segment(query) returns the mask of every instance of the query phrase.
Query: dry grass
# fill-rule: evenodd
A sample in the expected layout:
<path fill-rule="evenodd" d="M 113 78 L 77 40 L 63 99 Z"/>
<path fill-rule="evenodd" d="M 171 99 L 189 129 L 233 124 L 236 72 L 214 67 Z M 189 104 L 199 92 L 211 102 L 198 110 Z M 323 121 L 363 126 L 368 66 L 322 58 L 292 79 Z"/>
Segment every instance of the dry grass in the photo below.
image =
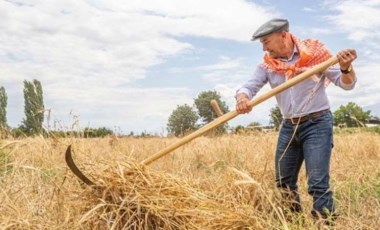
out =
<path fill-rule="evenodd" d="M 318 229 L 318 225 L 312 219 L 309 213 L 312 201 L 307 192 L 305 173 L 303 168 L 300 177 L 300 190 L 305 213 L 298 215 L 288 215 L 281 203 L 280 196 L 274 186 L 274 171 L 273 162 L 277 133 L 257 133 L 250 135 L 231 135 L 215 138 L 200 137 L 144 169 L 136 162 L 140 162 L 177 139 L 174 138 L 127 138 L 79 139 L 69 138 L 56 140 L 40 138 L 16 140 L 2 140 L 0 151 L 0 229 L 252 229 Z M 377 229 L 380 224 L 380 135 L 363 132 L 349 134 L 342 133 L 335 136 L 335 144 L 332 161 L 332 184 L 340 217 L 336 223 L 335 229 Z M 64 161 L 64 153 L 68 144 L 73 144 L 75 160 L 79 166 L 98 186 L 94 189 L 84 185 L 68 170 Z"/>

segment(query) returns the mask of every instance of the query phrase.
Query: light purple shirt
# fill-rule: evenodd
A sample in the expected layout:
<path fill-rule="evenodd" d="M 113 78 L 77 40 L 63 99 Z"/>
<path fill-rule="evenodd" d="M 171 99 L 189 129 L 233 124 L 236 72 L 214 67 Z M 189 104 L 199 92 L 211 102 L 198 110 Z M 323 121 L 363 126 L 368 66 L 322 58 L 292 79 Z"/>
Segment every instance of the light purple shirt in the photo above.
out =
<path fill-rule="evenodd" d="M 305 80 L 275 96 L 282 114 L 285 119 L 301 116 L 330 108 L 329 100 L 326 93 L 325 80 L 327 78 L 334 84 L 342 89 L 349 90 L 353 89 L 356 83 L 356 78 L 352 84 L 344 84 L 341 79 L 342 75 L 339 66 L 334 66 L 329 68 L 322 73 L 318 75 L 319 81 L 316 81 L 311 78 Z M 260 65 L 259 65 L 256 70 L 251 79 L 248 80 L 241 88 L 237 90 L 236 95 L 240 93 L 245 93 L 249 98 L 251 100 L 265 84 L 269 82 L 270 86 L 273 88 L 285 82 L 286 80 L 284 74 L 280 74 L 269 70 Z M 282 61 L 288 64 L 294 64 L 299 58 L 299 52 L 294 48 L 293 54 L 288 60 L 280 59 Z M 312 97 L 308 103 L 310 96 Z"/>

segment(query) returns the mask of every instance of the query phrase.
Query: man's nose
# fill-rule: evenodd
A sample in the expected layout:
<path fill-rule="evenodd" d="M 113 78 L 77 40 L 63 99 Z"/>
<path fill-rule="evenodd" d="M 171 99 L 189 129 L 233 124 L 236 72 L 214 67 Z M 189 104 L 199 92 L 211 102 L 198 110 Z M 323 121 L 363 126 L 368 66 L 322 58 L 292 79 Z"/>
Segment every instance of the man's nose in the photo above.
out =
<path fill-rule="evenodd" d="M 267 46 L 264 44 L 262 45 L 263 51 L 267 51 Z"/>

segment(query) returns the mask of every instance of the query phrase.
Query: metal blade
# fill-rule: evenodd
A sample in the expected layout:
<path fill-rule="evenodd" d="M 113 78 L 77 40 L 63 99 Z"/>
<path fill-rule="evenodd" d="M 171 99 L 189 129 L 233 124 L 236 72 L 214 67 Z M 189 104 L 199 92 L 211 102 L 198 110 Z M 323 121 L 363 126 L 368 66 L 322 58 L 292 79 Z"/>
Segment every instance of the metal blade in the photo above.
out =
<path fill-rule="evenodd" d="M 65 158 L 65 160 L 66 162 L 71 171 L 82 181 L 88 185 L 94 185 L 94 182 L 93 182 L 82 173 L 76 165 L 73 160 L 72 155 L 71 149 L 71 145 L 69 146 L 68 147 L 66 151 Z"/>

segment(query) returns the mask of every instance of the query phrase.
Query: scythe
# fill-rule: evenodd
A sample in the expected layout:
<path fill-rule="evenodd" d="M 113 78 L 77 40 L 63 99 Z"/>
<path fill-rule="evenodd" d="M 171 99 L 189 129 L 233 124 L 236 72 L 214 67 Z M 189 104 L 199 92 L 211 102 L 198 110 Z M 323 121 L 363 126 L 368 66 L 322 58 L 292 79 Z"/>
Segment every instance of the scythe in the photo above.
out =
<path fill-rule="evenodd" d="M 323 71 L 334 64 L 338 63 L 338 59 L 335 55 L 329 59 L 317 65 L 294 77 L 282 84 L 261 95 L 256 97 L 249 101 L 249 105 L 253 107 L 270 98 L 297 84 L 318 73 Z M 171 152 L 183 145 L 224 123 L 234 118 L 239 115 L 237 111 L 234 110 L 219 117 L 213 121 L 194 132 L 186 136 L 174 143 L 159 151 L 141 162 L 144 165 L 148 165 Z M 72 158 L 71 149 L 71 145 L 67 149 L 65 158 L 68 166 L 75 175 L 85 183 L 89 185 L 94 185 L 94 183 L 83 174 L 78 168 L 75 164 Z"/>

